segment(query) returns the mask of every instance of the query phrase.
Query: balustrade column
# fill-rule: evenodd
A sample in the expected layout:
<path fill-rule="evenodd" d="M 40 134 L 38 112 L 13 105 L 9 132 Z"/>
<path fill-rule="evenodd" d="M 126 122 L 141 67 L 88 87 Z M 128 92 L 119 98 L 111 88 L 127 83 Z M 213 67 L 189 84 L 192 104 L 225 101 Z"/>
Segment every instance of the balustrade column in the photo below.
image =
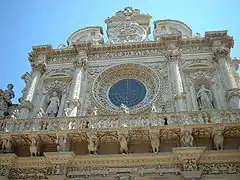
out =
<path fill-rule="evenodd" d="M 44 61 L 39 61 L 32 63 L 32 71 L 30 84 L 28 88 L 25 96 L 21 103 L 20 108 L 20 118 L 23 119 L 27 119 L 30 111 L 33 110 L 33 106 L 32 103 L 34 99 L 34 95 L 36 94 L 37 88 L 38 83 L 41 76 L 41 74 L 45 72 L 45 69 L 46 65 Z"/>
<path fill-rule="evenodd" d="M 218 63 L 227 87 L 227 100 L 231 109 L 240 109 L 240 96 L 239 91 L 240 93 L 240 88 L 239 88 L 231 70 L 230 65 L 228 60 L 229 56 L 229 49 L 227 48 L 223 48 L 215 48 L 214 50 L 214 54 L 215 58 Z"/>
<path fill-rule="evenodd" d="M 81 87 L 83 75 L 86 69 L 87 63 L 87 56 L 85 51 L 80 51 L 75 61 L 73 62 L 75 70 L 73 80 L 72 87 L 71 87 L 72 89 L 69 100 L 69 107 L 71 111 L 69 115 L 70 116 L 72 117 L 77 115 L 78 107 L 80 104 L 80 97 Z"/>
<path fill-rule="evenodd" d="M 184 111 L 186 111 L 186 106 L 185 97 L 183 89 L 183 85 L 181 76 L 180 72 L 179 63 L 181 55 L 181 51 L 177 49 L 173 50 L 168 51 L 165 57 L 167 58 L 169 65 L 168 65 L 170 73 L 170 81 L 172 85 L 172 89 L 173 91 L 176 104 L 178 113 L 179 112 Z"/>

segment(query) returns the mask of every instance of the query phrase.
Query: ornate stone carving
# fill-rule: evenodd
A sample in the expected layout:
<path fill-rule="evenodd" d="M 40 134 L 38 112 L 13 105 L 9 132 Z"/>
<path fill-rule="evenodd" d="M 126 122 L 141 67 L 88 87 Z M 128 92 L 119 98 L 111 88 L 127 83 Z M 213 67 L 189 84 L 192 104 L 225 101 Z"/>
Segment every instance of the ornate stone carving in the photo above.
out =
<path fill-rule="evenodd" d="M 235 88 L 237 89 L 229 89 L 227 92 L 227 100 L 231 109 L 240 109 L 240 88 Z"/>
<path fill-rule="evenodd" d="M 31 144 L 29 150 L 30 148 L 30 151 L 31 157 L 36 156 L 40 156 L 40 142 L 38 137 L 36 136 L 32 136 L 31 139 Z"/>
<path fill-rule="evenodd" d="M 220 58 L 228 58 L 229 54 L 229 52 L 230 52 L 228 48 L 221 47 L 217 47 L 213 49 L 214 54 L 215 58 L 219 59 Z"/>
<path fill-rule="evenodd" d="M 88 148 L 89 154 L 94 154 L 96 155 L 98 150 L 99 144 L 100 146 L 100 141 L 96 134 L 92 132 L 88 132 L 87 135 Z"/>
<path fill-rule="evenodd" d="M 12 151 L 12 141 L 10 136 L 8 137 L 3 137 L 2 139 L 2 143 L 1 148 L 3 152 L 7 153 L 11 153 Z"/>
<path fill-rule="evenodd" d="M 192 147 L 193 145 L 193 136 L 191 134 L 191 130 L 187 130 L 183 129 L 183 132 L 181 138 L 181 145 L 184 147 Z"/>
<path fill-rule="evenodd" d="M 175 48 L 171 49 L 170 49 L 166 51 L 165 52 L 165 56 L 167 60 L 172 61 L 176 61 L 180 60 L 182 50 L 177 48 L 173 49 Z"/>
<path fill-rule="evenodd" d="M 214 109 L 213 102 L 212 104 L 213 100 L 212 94 L 209 89 L 205 88 L 204 83 L 202 86 L 201 84 L 199 91 L 198 91 L 196 96 L 198 101 L 200 111 L 201 110 L 205 110 Z"/>
<path fill-rule="evenodd" d="M 52 95 L 49 100 L 48 106 L 46 110 L 46 113 L 45 114 L 49 117 L 56 117 L 59 110 L 60 102 L 60 98 L 58 96 L 57 92 L 53 92 Z"/>
<path fill-rule="evenodd" d="M 67 137 L 68 139 L 67 135 L 57 135 L 56 143 L 57 145 L 57 151 L 60 152 L 68 150 L 67 149 Z"/>
<path fill-rule="evenodd" d="M 118 134 L 118 138 L 120 145 L 120 153 L 123 154 L 128 154 L 128 132 L 119 131 Z"/>
<path fill-rule="evenodd" d="M 159 132 L 158 131 L 154 131 L 150 130 L 149 134 L 150 133 L 149 137 L 150 135 L 150 139 L 152 148 L 152 152 L 154 153 L 158 153 L 159 151 L 160 141 Z"/>
<path fill-rule="evenodd" d="M 36 71 L 39 71 L 41 74 L 45 72 L 46 70 L 46 63 L 43 61 L 35 61 L 37 62 L 32 62 L 31 66 L 32 64 L 32 69 Z"/>

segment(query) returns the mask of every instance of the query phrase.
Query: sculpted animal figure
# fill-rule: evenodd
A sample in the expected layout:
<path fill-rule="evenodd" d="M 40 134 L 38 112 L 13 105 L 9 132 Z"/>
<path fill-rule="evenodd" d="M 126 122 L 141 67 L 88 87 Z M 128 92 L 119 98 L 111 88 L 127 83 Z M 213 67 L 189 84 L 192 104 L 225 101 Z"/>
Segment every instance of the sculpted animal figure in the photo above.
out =
<path fill-rule="evenodd" d="M 100 146 L 100 142 L 97 136 L 96 138 L 96 135 L 89 135 L 88 138 L 88 148 L 89 154 L 95 154 L 96 155 L 98 150 L 99 144 Z"/>
<path fill-rule="evenodd" d="M 150 136 L 150 139 L 153 153 L 158 153 L 159 151 L 160 141 L 158 135 L 156 133 L 152 133 Z"/>
<path fill-rule="evenodd" d="M 221 131 L 217 131 L 214 135 L 213 139 L 214 145 L 217 151 L 218 150 L 223 150 L 223 146 L 224 136 L 223 136 Z"/>
<path fill-rule="evenodd" d="M 128 154 L 128 142 L 126 136 L 122 134 L 120 134 L 118 140 L 119 138 L 120 146 L 120 153 L 124 154 Z"/>
<path fill-rule="evenodd" d="M 31 141 L 30 150 L 31 157 L 35 156 L 39 156 L 40 155 L 39 148 L 39 143 L 35 137 L 33 137 Z"/>

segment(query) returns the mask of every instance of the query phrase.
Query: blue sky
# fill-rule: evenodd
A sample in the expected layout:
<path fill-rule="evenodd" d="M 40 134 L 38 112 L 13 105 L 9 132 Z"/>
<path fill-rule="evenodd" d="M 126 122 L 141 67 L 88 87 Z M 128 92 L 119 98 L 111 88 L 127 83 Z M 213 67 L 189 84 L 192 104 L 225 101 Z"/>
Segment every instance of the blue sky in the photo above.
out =
<path fill-rule="evenodd" d="M 83 27 L 96 25 L 104 27 L 104 31 L 106 31 L 106 27 L 104 23 L 105 19 L 114 15 L 117 11 L 129 6 L 140 9 L 144 13 L 152 15 L 152 21 L 163 19 L 172 19 L 179 20 L 185 23 L 192 29 L 194 33 L 198 32 L 203 36 L 205 31 L 224 30 L 228 30 L 230 35 L 234 37 L 235 45 L 232 50 L 231 57 L 240 57 L 240 0 L 148 0 L 72 0 L 0 0 L 0 37 L 1 41 L 0 48 L 0 60 L 1 64 L 0 79 L 0 88 L 5 89 L 8 83 L 14 84 L 14 89 L 16 96 L 14 103 L 21 95 L 21 91 L 24 86 L 24 82 L 20 79 L 21 75 L 30 70 L 30 64 L 27 58 L 32 46 L 46 44 L 50 44 L 55 48 L 62 43 L 66 43 L 67 38 L 75 31 Z"/>

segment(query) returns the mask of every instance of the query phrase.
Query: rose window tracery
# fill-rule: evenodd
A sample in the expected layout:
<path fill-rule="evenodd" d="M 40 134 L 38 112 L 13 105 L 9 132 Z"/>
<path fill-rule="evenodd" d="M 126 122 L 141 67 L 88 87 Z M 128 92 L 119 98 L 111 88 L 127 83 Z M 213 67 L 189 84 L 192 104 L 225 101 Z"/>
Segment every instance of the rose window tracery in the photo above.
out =
<path fill-rule="evenodd" d="M 132 107 L 137 105 L 142 102 L 146 95 L 146 89 L 144 85 L 141 81 L 134 79 L 123 79 L 116 82 L 116 83 L 111 86 L 108 96 L 112 104 L 119 107 L 122 103 L 126 105 L 128 107 Z"/>
<path fill-rule="evenodd" d="M 138 112 L 145 109 L 149 107 L 150 105 L 156 98 L 159 93 L 161 93 L 160 88 L 160 79 L 158 75 L 150 68 L 142 65 L 137 64 L 127 63 L 128 64 L 123 64 L 112 67 L 102 72 L 95 80 L 92 87 L 93 96 L 98 105 L 106 112 L 112 113 L 121 112 L 120 105 L 122 103 L 126 105 L 130 108 L 130 112 Z"/>

